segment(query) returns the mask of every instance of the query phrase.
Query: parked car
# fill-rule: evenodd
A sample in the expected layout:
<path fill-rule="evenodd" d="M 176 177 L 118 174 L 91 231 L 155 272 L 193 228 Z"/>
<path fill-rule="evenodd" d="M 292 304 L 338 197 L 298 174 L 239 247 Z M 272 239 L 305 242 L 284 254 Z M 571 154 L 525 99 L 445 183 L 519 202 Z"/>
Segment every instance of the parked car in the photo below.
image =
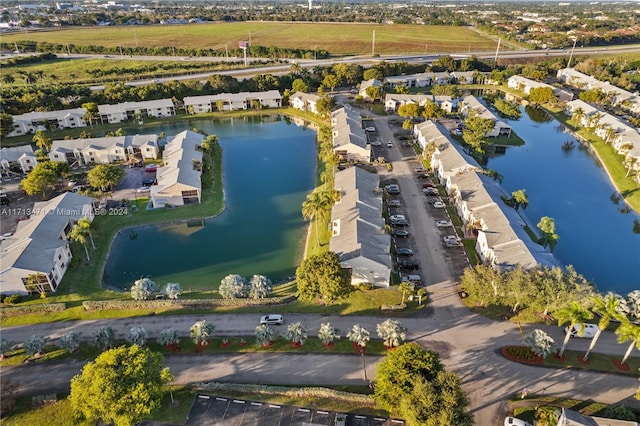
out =
<path fill-rule="evenodd" d="M 157 183 L 155 179 L 145 179 L 141 181 L 143 187 L 144 186 L 151 186 L 156 184 Z"/>
<path fill-rule="evenodd" d="M 368 132 L 374 132 L 376 131 L 375 127 L 367 127 L 364 129 Z"/>
<path fill-rule="evenodd" d="M 378 146 L 376 147 L 382 146 L 382 142 L 378 140 L 370 142 L 371 146 Z"/>
<path fill-rule="evenodd" d="M 437 202 L 442 202 L 442 199 L 439 197 L 435 197 L 433 198 L 429 198 L 426 202 L 432 205 Z"/>
<path fill-rule="evenodd" d="M 430 178 L 429 174 L 425 173 L 422 173 L 416 176 L 418 177 L 416 178 L 421 179 L 428 179 Z"/>
<path fill-rule="evenodd" d="M 388 149 L 389 148 L 392 148 L 393 146 L 393 145 L 392 141 L 388 141 L 386 145 Z"/>
<path fill-rule="evenodd" d="M 398 260 L 397 265 L 398 269 L 403 270 L 415 270 L 419 269 L 419 265 L 418 263 L 406 260 Z"/>
<path fill-rule="evenodd" d="M 438 190 L 435 188 L 430 187 L 426 188 L 423 188 L 423 193 L 427 196 L 438 196 L 439 194 Z"/>
<path fill-rule="evenodd" d="M 462 247 L 465 245 L 460 241 L 456 241 L 450 240 L 452 241 L 448 241 L 444 242 L 444 244 L 446 248 L 451 248 Z"/>
<path fill-rule="evenodd" d="M 347 414 L 341 413 L 337 413 L 335 419 L 335 426 L 346 426 L 347 416 Z"/>
<path fill-rule="evenodd" d="M 406 219 L 397 219 L 399 220 L 394 220 L 390 222 L 391 226 L 394 227 L 406 227 L 410 224 L 409 223 Z"/>
<path fill-rule="evenodd" d="M 269 314 L 271 315 L 266 315 L 261 317 L 260 320 L 260 325 L 279 325 L 283 324 L 284 320 L 283 321 L 283 316 L 279 314 Z"/>
<path fill-rule="evenodd" d="M 409 236 L 409 231 L 402 229 L 397 229 L 397 228 L 392 230 L 392 236 L 402 238 L 408 238 Z"/>
<path fill-rule="evenodd" d="M 437 201 L 432 204 L 432 206 L 435 208 L 445 208 L 446 206 L 446 204 L 440 201 Z"/>
<path fill-rule="evenodd" d="M 436 221 L 436 227 L 441 228 L 450 227 L 454 226 L 453 225 L 451 221 L 443 220 L 438 220 L 440 221 Z"/>
<path fill-rule="evenodd" d="M 436 185 L 430 182 L 426 182 L 428 183 L 423 183 L 422 187 L 424 188 L 422 189 L 429 188 L 437 188 Z"/>
<path fill-rule="evenodd" d="M 395 249 L 395 254 L 398 256 L 413 256 L 413 251 L 409 248 L 404 247 L 400 247 Z"/>
<path fill-rule="evenodd" d="M 154 164 L 147 164 L 145 168 L 145 172 L 154 172 L 158 169 L 158 165 Z"/>
<path fill-rule="evenodd" d="M 407 135 L 402 135 L 398 136 L 398 139 L 401 140 L 408 140 L 409 138 L 409 136 Z"/>
<path fill-rule="evenodd" d="M 406 220 L 406 218 L 404 215 L 400 214 L 393 214 L 395 215 L 390 215 L 389 218 L 390 221 L 399 220 Z"/>
<path fill-rule="evenodd" d="M 443 241 L 446 242 L 459 242 L 462 240 L 456 235 L 447 235 L 443 237 Z"/>
<path fill-rule="evenodd" d="M 399 194 L 400 192 L 400 187 L 396 184 L 390 184 L 385 186 L 385 190 L 386 190 L 388 194 Z"/>
<path fill-rule="evenodd" d="M 407 282 L 415 284 L 420 284 L 422 283 L 421 278 L 421 276 L 416 274 L 400 274 L 400 278 L 402 282 Z"/>
<path fill-rule="evenodd" d="M 413 170 L 417 173 L 426 173 L 428 170 L 425 168 L 421 166 L 416 168 Z"/>
<path fill-rule="evenodd" d="M 529 423 L 523 420 L 513 417 L 506 417 L 504 422 L 504 426 L 531 426 Z"/>
<path fill-rule="evenodd" d="M 576 324 L 573 328 L 571 332 L 571 337 L 593 338 L 598 330 L 598 326 L 596 324 L 588 323 L 584 325 L 584 331 L 581 335 L 582 325 Z M 565 334 L 569 332 L 569 327 L 565 327 Z"/>
<path fill-rule="evenodd" d="M 148 186 L 143 186 L 137 189 L 138 194 L 139 193 L 143 193 L 150 192 L 150 187 Z"/>
<path fill-rule="evenodd" d="M 387 202 L 387 206 L 391 208 L 397 208 L 401 206 L 400 201 L 401 200 L 392 199 L 394 200 L 390 200 Z"/>

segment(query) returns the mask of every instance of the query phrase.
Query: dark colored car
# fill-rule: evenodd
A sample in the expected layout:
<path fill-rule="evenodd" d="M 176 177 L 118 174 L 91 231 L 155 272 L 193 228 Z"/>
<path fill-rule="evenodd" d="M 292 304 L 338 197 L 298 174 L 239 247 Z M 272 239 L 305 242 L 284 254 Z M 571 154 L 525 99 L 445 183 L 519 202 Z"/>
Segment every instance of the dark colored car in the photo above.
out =
<path fill-rule="evenodd" d="M 409 237 L 409 231 L 402 229 L 393 229 L 392 232 L 392 234 L 394 237 L 407 238 Z"/>
<path fill-rule="evenodd" d="M 406 260 L 399 260 L 397 264 L 398 269 L 405 270 L 415 270 L 419 269 L 419 267 L 418 263 L 413 262 Z"/>
<path fill-rule="evenodd" d="M 417 178 L 420 179 L 427 179 L 431 177 L 428 174 L 424 173 L 417 175 Z"/>
<path fill-rule="evenodd" d="M 143 180 L 142 181 L 142 186 L 151 186 L 156 184 L 156 180 L 154 179 L 145 179 Z"/>
<path fill-rule="evenodd" d="M 395 253 L 398 256 L 413 256 L 414 253 L 413 252 L 410 248 L 402 247 L 398 247 L 400 248 L 396 248 Z"/>
<path fill-rule="evenodd" d="M 392 227 L 407 227 L 409 224 L 407 220 L 405 219 L 399 219 L 395 220 L 392 220 L 390 223 Z"/>

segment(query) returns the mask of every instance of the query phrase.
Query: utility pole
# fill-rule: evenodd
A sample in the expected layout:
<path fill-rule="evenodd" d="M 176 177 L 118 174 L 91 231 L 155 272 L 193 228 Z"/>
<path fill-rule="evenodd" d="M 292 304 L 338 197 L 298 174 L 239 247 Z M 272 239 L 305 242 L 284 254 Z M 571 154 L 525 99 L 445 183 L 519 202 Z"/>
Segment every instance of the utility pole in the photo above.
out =
<path fill-rule="evenodd" d="M 134 32 L 134 36 L 136 48 L 138 48 L 139 47 L 138 43 L 137 36 L 136 32 Z"/>
<path fill-rule="evenodd" d="M 225 43 L 226 57 L 226 62 L 230 61 L 229 60 L 228 44 L 229 43 Z"/>
<path fill-rule="evenodd" d="M 574 40 L 573 46 L 571 51 L 569 60 L 567 65 L 567 69 L 568 67 L 569 69 L 571 64 L 574 51 L 577 41 L 577 37 L 575 37 Z"/>
<path fill-rule="evenodd" d="M 372 43 L 372 51 L 371 55 L 374 56 L 375 54 L 375 36 L 376 32 L 377 31 L 373 30 Z"/>
<path fill-rule="evenodd" d="M 501 38 L 499 38 L 496 50 L 494 61 L 497 67 L 497 65 L 499 51 L 501 40 Z"/>

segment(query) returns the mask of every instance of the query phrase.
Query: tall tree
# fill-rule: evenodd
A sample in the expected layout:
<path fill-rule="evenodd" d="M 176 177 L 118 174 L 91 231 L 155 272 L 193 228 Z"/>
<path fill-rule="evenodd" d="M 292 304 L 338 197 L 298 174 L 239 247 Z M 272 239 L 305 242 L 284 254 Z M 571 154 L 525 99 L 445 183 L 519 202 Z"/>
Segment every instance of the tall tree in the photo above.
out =
<path fill-rule="evenodd" d="M 577 324 L 580 328 L 581 332 L 584 332 L 586 321 L 594 317 L 592 313 L 578 301 L 571 301 L 568 305 L 554 312 L 554 316 L 558 321 L 558 325 L 561 326 L 568 322 L 568 331 L 565 336 L 562 346 L 558 355 L 560 358 L 562 356 L 571 336 L 572 331 Z"/>
<path fill-rule="evenodd" d="M 628 312 L 625 299 L 618 295 L 611 292 L 609 292 L 603 296 L 599 294 L 592 298 L 592 311 L 599 315 L 598 328 L 595 335 L 592 339 L 589 347 L 583 358 L 586 362 L 590 353 L 595 346 L 601 334 L 609 325 L 612 319 L 620 321 L 626 319 L 625 311 Z"/>
<path fill-rule="evenodd" d="M 13 116 L 9 114 L 4 113 L 0 113 L 0 138 L 4 138 L 14 130 L 13 125 L 14 123 Z"/>
<path fill-rule="evenodd" d="M 552 217 L 543 216 L 537 225 L 537 227 L 542 233 L 540 240 L 540 242 L 545 248 L 548 244 L 552 252 L 557 242 L 559 237 L 555 232 L 555 223 Z"/>
<path fill-rule="evenodd" d="M 627 320 L 623 320 L 614 333 L 618 336 L 617 342 L 622 344 L 628 341 L 632 341 L 631 342 L 623 358 L 620 363 L 624 365 L 633 350 L 634 346 L 640 351 L 640 326 L 631 322 Z"/>
<path fill-rule="evenodd" d="M 53 169 L 49 166 L 47 162 L 40 162 L 30 171 L 26 178 L 21 181 L 20 186 L 25 192 L 28 195 L 34 195 L 41 192 L 43 198 L 45 198 L 47 189 L 53 188 L 57 184 L 58 177 Z"/>
<path fill-rule="evenodd" d="M 319 255 L 310 256 L 303 260 L 296 271 L 297 295 L 301 300 L 315 300 L 319 295 L 325 302 L 329 302 L 346 297 L 353 291 L 353 287 L 351 286 L 349 273 L 341 268 L 339 258 L 337 254 L 333 252 L 326 252 Z"/>
<path fill-rule="evenodd" d="M 87 231 L 83 228 L 77 223 L 76 223 L 68 235 L 69 239 L 80 244 L 84 247 L 87 259 L 87 261 L 90 261 L 90 258 L 87 246 Z"/>
<path fill-rule="evenodd" d="M 95 188 L 99 188 L 105 191 L 118 185 L 118 184 L 126 174 L 122 168 L 113 164 L 99 164 L 87 173 L 87 178 L 90 185 Z"/>
<path fill-rule="evenodd" d="M 128 347 L 123 346 L 105 352 L 98 356 L 94 362 L 90 362 L 83 367 L 82 372 L 71 380 L 71 391 L 68 399 L 74 412 L 77 416 L 94 423 L 101 420 L 107 423 L 113 423 L 117 426 L 135 424 L 148 417 L 160 407 L 165 390 L 165 385 L 173 378 L 168 368 L 163 368 L 162 355 L 136 345 Z"/>
<path fill-rule="evenodd" d="M 81 105 L 82 108 L 85 108 L 86 111 L 82 119 L 86 122 L 88 121 L 91 128 L 94 122 L 99 118 L 98 104 L 94 102 L 88 102 Z"/>
<path fill-rule="evenodd" d="M 324 191 L 317 190 L 308 195 L 302 205 L 302 212 L 304 219 L 314 221 L 318 247 L 320 244 L 320 235 L 318 226 L 320 222 L 324 223 L 330 214 L 330 210 L 332 205 L 331 200 Z"/>
<path fill-rule="evenodd" d="M 32 140 L 36 145 L 38 148 L 46 152 L 49 152 L 51 148 L 52 144 L 52 139 L 47 137 L 44 131 L 40 130 L 37 130 L 32 139 Z"/>

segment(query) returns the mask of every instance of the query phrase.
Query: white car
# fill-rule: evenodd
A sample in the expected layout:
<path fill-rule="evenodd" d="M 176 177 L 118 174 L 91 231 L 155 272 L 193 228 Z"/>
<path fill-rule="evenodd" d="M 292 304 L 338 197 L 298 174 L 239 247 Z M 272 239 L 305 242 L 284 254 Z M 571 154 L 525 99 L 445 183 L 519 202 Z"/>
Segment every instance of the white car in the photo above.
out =
<path fill-rule="evenodd" d="M 451 221 L 444 220 L 440 220 L 436 222 L 436 227 L 440 228 L 451 227 L 453 226 Z"/>
<path fill-rule="evenodd" d="M 390 221 L 405 220 L 406 220 L 406 217 L 404 215 L 400 214 L 393 214 L 395 215 L 390 215 L 389 218 Z"/>
<path fill-rule="evenodd" d="M 435 208 L 445 208 L 446 206 L 445 202 L 437 201 L 432 204 L 432 206 Z"/>
<path fill-rule="evenodd" d="M 523 420 L 513 417 L 506 417 L 504 423 L 505 426 L 531 426 L 529 423 Z"/>
<path fill-rule="evenodd" d="M 368 132 L 374 132 L 376 131 L 375 127 L 367 127 L 364 129 Z"/>
<path fill-rule="evenodd" d="M 260 325 L 279 325 L 283 324 L 284 320 L 283 321 L 283 316 L 279 314 L 269 314 L 271 315 L 266 315 L 260 318 Z"/>
<path fill-rule="evenodd" d="M 456 235 L 447 235 L 443 237 L 443 240 L 445 243 L 450 242 L 460 242 L 460 238 Z"/>
<path fill-rule="evenodd" d="M 582 325 L 576 324 L 571 332 L 571 337 L 593 338 L 598 330 L 598 326 L 596 324 L 588 323 L 584 325 L 584 332 L 580 333 L 582 330 Z M 569 332 L 569 327 L 565 327 L 565 334 Z"/>
<path fill-rule="evenodd" d="M 392 148 L 393 146 L 393 145 L 392 141 L 388 141 L 387 144 L 387 148 Z"/>
<path fill-rule="evenodd" d="M 150 187 L 146 186 L 144 186 L 137 189 L 138 194 L 139 193 L 143 193 L 150 192 Z"/>

